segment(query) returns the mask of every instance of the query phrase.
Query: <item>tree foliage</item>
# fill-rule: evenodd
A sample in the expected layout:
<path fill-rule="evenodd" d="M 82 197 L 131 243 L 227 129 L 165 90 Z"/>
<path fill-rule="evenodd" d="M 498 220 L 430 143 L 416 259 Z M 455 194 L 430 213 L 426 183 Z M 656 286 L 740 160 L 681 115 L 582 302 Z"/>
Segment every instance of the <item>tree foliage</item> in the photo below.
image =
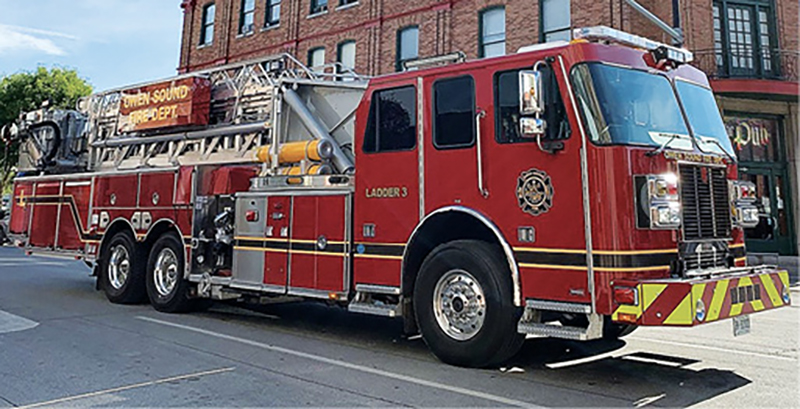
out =
<path fill-rule="evenodd" d="M 91 94 L 92 88 L 88 82 L 79 76 L 75 70 L 59 68 L 48 69 L 44 67 L 38 67 L 35 71 L 23 72 L 2 77 L 0 81 L 0 126 L 14 122 L 22 112 L 26 112 L 40 108 L 45 101 L 49 101 L 48 107 L 70 109 L 74 107 L 78 99 Z M 9 173 L 17 158 L 17 146 L 0 146 L 0 193 L 4 191 L 5 183 L 9 177 Z"/>

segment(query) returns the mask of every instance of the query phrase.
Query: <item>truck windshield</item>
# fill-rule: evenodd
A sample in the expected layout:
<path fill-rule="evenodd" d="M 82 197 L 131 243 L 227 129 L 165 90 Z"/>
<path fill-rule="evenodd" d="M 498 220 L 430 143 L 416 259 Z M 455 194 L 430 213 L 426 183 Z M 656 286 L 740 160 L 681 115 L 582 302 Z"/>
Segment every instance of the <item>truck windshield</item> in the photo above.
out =
<path fill-rule="evenodd" d="M 682 102 L 694 134 L 697 139 L 700 149 L 706 152 L 726 154 L 735 157 L 734 151 L 719 112 L 720 112 L 711 90 L 704 87 L 681 80 L 676 80 L 676 89 Z"/>
<path fill-rule="evenodd" d="M 599 63 L 578 65 L 573 71 L 573 81 L 578 104 L 582 113 L 587 132 L 593 142 L 601 145 L 622 144 L 627 145 L 660 146 L 666 144 L 672 149 L 693 150 L 693 144 L 671 83 L 666 77 L 645 72 Z"/>

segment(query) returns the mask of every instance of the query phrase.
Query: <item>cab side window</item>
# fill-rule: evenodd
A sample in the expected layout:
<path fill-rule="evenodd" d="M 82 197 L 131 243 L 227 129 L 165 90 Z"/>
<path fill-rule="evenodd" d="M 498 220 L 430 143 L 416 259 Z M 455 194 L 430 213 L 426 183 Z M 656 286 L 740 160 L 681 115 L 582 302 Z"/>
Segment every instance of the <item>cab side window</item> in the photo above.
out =
<path fill-rule="evenodd" d="M 475 139 L 475 87 L 474 80 L 470 75 L 436 81 L 433 86 L 434 112 L 434 136 L 433 140 L 435 148 L 442 149 L 449 149 L 473 146 Z"/>
<path fill-rule="evenodd" d="M 416 146 L 416 128 L 417 124 L 416 107 L 416 93 L 414 85 L 404 87 L 375 91 L 372 96 L 368 120 L 364 140 L 363 149 L 365 153 L 371 153 L 410 150 Z"/>
<path fill-rule="evenodd" d="M 521 137 L 519 122 L 520 117 L 519 108 L 520 101 L 519 90 L 519 70 L 496 72 L 494 79 L 495 103 L 495 121 L 496 125 L 495 138 L 498 143 L 535 142 L 536 138 L 525 138 Z M 547 122 L 545 139 L 567 139 L 570 135 L 570 128 L 566 111 L 553 70 L 547 66 L 541 69 L 544 80 L 545 111 L 543 117 Z"/>

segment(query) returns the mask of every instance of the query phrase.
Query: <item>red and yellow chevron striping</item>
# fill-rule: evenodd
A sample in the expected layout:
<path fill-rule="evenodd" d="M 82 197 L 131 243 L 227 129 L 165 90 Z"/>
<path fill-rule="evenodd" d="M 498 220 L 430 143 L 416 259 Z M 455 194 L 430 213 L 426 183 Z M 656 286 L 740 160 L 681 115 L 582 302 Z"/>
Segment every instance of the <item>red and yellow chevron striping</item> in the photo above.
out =
<path fill-rule="evenodd" d="M 700 324 L 781 307 L 789 305 L 788 292 L 788 271 L 770 271 L 699 279 L 681 280 L 668 279 L 633 282 L 624 281 L 614 284 L 637 288 L 639 296 L 637 305 L 617 305 L 612 315 L 612 321 L 648 326 L 692 326 Z"/>

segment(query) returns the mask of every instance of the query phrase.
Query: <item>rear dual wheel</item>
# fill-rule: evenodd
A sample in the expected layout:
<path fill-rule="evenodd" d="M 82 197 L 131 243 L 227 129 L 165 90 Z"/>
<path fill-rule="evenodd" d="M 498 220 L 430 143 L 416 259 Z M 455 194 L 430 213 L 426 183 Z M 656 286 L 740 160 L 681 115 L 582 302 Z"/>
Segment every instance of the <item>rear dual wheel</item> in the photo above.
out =
<path fill-rule="evenodd" d="M 119 304 L 132 304 L 144 301 L 146 295 L 145 290 L 144 258 L 140 253 L 131 234 L 126 232 L 117 232 L 104 248 L 100 262 L 100 285 L 109 301 Z"/>
<path fill-rule="evenodd" d="M 151 249 L 147 264 L 146 283 L 147 294 L 151 303 L 157 311 L 169 313 L 185 312 L 194 308 L 198 303 L 190 297 L 190 283 L 184 279 L 185 264 L 183 243 L 178 236 L 173 233 L 167 233 L 160 237 L 154 244 Z"/>
<path fill-rule="evenodd" d="M 460 240 L 441 245 L 433 250 L 424 261 L 415 285 L 414 300 L 417 321 L 425 341 L 435 355 L 444 362 L 455 365 L 473 367 L 486 367 L 500 364 L 509 359 L 519 351 L 525 336 L 517 332 L 517 324 L 522 311 L 513 305 L 513 289 L 508 265 L 499 248 L 488 243 L 474 240 Z"/>

